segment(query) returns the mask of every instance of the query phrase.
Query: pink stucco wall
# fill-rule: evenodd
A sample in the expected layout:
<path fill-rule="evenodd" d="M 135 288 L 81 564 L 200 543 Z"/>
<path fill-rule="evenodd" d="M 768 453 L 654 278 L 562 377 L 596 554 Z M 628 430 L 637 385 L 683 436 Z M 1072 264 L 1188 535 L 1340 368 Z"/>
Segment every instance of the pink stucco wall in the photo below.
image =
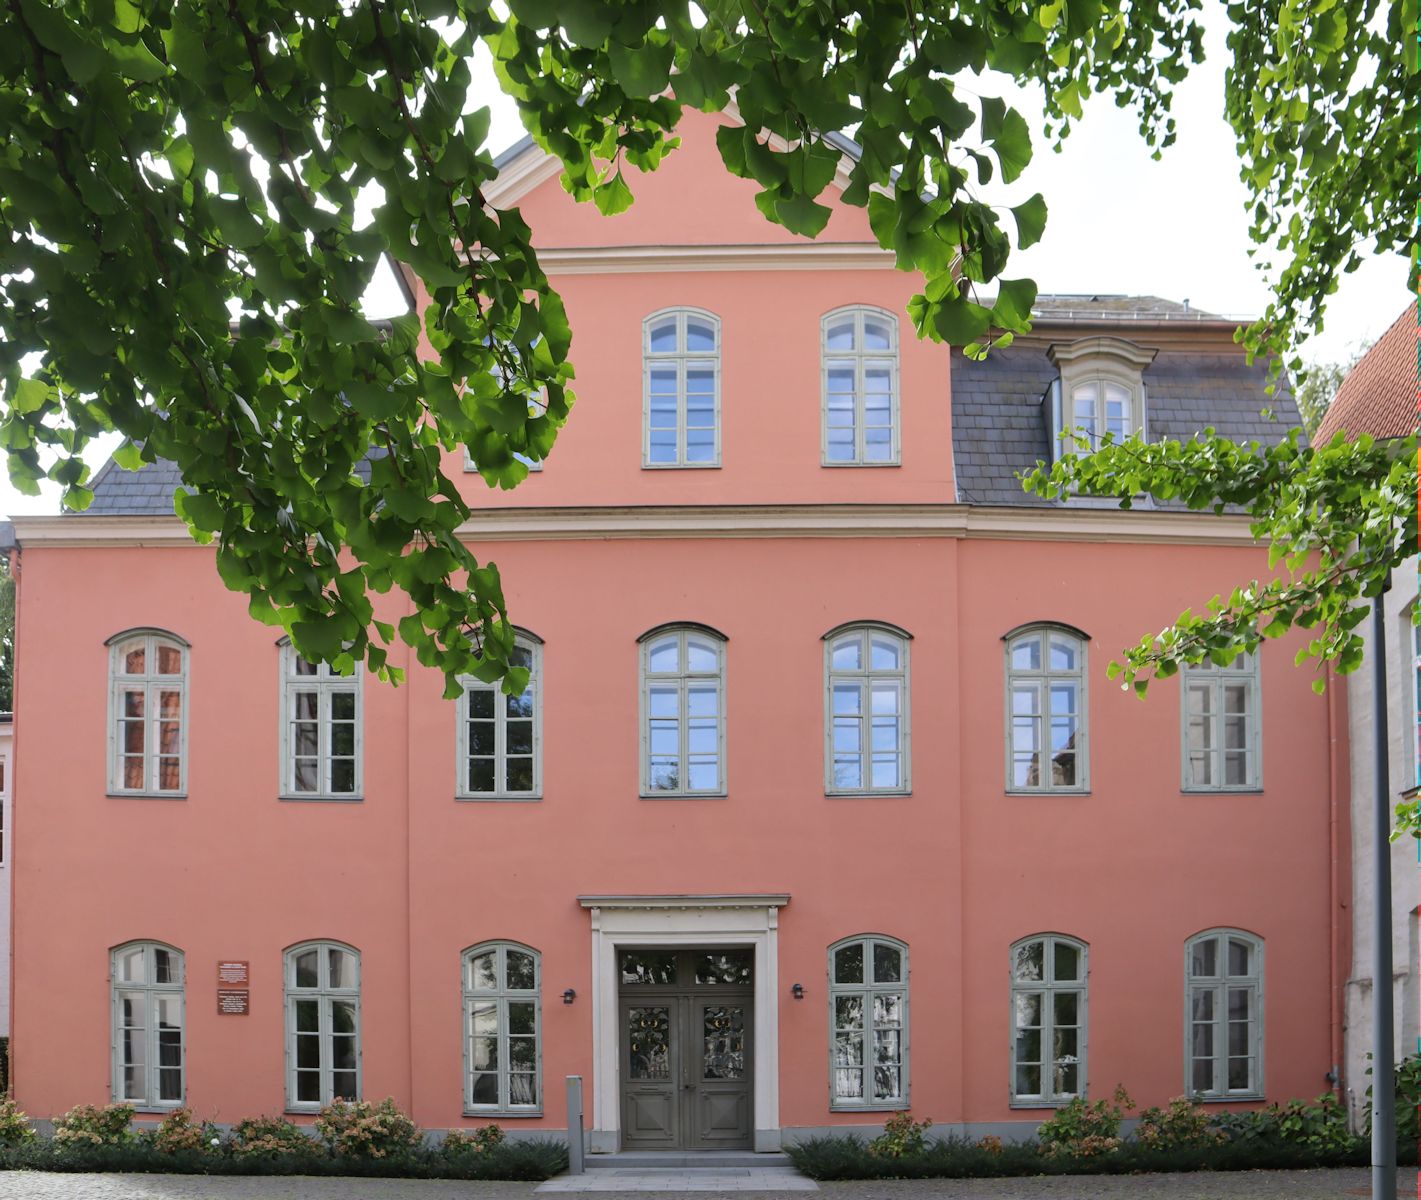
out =
<path fill-rule="evenodd" d="M 513 620 L 544 638 L 544 798 L 540 803 L 466 804 L 454 801 L 455 716 L 436 676 L 415 666 L 402 688 L 366 683 L 363 802 L 295 803 L 278 801 L 278 656 L 274 632 L 247 619 L 243 600 L 222 590 L 207 549 L 25 547 L 17 689 L 25 720 L 17 752 L 14 1039 L 17 1100 L 40 1117 L 109 1096 L 109 947 L 136 938 L 166 941 L 186 952 L 188 1101 L 202 1116 L 227 1121 L 283 1107 L 282 948 L 313 937 L 345 941 L 361 950 L 364 1093 L 393 1096 L 429 1128 L 474 1124 L 461 1116 L 459 951 L 489 938 L 524 941 L 543 953 L 545 1119 L 502 1123 L 560 1128 L 562 1075 L 592 1076 L 588 893 L 789 893 L 780 921 L 779 1063 L 782 1128 L 880 1122 L 883 1115 L 829 1112 L 825 947 L 848 934 L 884 932 L 911 946 L 912 1109 L 940 1124 L 1040 1119 L 1008 1107 L 1008 945 L 1031 932 L 1064 932 L 1090 943 L 1090 1081 L 1093 1096 L 1123 1082 L 1141 1103 L 1161 1103 L 1183 1090 L 1183 939 L 1211 925 L 1244 927 L 1266 938 L 1267 1096 L 1316 1095 L 1329 1065 L 1328 708 L 1291 664 L 1295 637 L 1263 651 L 1264 791 L 1246 795 L 1180 794 L 1178 683 L 1161 683 L 1143 705 L 1105 681 L 1108 658 L 1185 607 L 1265 568 L 1261 552 L 1240 548 L 1053 540 L 1044 526 L 1040 540 L 726 536 L 501 542 L 480 549 L 501 568 Z M 902 466 L 832 471 L 819 466 L 819 315 L 843 303 L 871 302 L 900 311 L 915 283 L 891 270 L 573 274 L 559 280 L 575 330 L 578 406 L 545 471 L 508 496 L 468 486 L 488 506 L 945 503 L 953 500 L 947 351 L 902 333 Z M 727 635 L 727 798 L 639 800 L 637 635 L 675 619 L 705 622 Z M 823 784 L 823 632 L 855 618 L 889 621 L 911 632 L 912 796 L 826 799 Z M 1091 794 L 1034 798 L 1003 794 L 1003 633 L 1033 619 L 1066 622 L 1090 634 Z M 105 797 L 106 637 L 134 625 L 168 628 L 191 641 L 189 798 L 181 801 Z M 683 302 L 709 308 L 723 318 L 723 467 L 715 471 L 641 471 L 640 335 L 646 313 Z M 639 182 L 633 212 L 605 224 L 547 183 L 521 205 L 546 245 L 785 241 L 693 138 L 658 177 Z M 251 960 L 251 1015 L 216 1015 L 216 961 Z M 859 213 L 843 214 L 830 228 L 846 240 L 868 240 Z M 404 614 L 397 597 L 376 605 L 387 620 Z"/>

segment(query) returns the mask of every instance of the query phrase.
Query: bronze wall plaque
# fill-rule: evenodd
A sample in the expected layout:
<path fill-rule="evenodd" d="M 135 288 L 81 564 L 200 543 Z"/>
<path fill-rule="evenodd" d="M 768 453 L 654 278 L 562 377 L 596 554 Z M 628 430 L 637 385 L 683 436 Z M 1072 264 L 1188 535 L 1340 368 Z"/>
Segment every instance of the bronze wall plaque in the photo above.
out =
<path fill-rule="evenodd" d="M 249 982 L 249 965 L 248 961 L 224 960 L 217 963 L 217 981 L 219 986 L 246 986 Z"/>
<path fill-rule="evenodd" d="M 249 1011 L 249 989 L 231 989 L 219 988 L 217 992 L 218 1015 L 247 1015 Z"/>

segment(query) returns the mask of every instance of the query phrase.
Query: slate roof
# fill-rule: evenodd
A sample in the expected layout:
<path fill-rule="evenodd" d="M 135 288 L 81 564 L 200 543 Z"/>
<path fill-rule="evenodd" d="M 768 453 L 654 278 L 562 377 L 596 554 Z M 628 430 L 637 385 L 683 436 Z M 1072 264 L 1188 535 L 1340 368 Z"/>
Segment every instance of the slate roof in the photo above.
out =
<path fill-rule="evenodd" d="M 1357 363 L 1343 381 L 1323 418 L 1313 439 L 1313 445 L 1325 445 L 1340 430 L 1346 431 L 1348 441 L 1365 432 L 1377 439 L 1403 437 L 1415 431 L 1418 423 L 1418 351 L 1417 304 L 1414 300 L 1386 332 Z"/>
<path fill-rule="evenodd" d="M 955 469 L 959 502 L 993 505 L 1049 506 L 1047 502 L 1024 492 L 1016 475 L 1050 459 L 1048 416 L 1041 401 L 1057 371 L 1042 346 L 1019 345 L 992 352 L 980 363 L 954 354 L 951 386 Z M 1272 397 L 1265 393 L 1269 369 L 1262 361 L 1247 365 L 1243 354 L 1161 350 L 1145 372 L 1147 430 L 1150 437 L 1186 440 L 1207 427 L 1234 441 L 1274 445 L 1300 423 L 1296 406 L 1283 380 Z M 1276 415 L 1271 419 L 1261 415 L 1266 408 Z M 1073 340 L 1073 335 L 1065 332 L 1060 340 Z"/>
<path fill-rule="evenodd" d="M 1193 308 L 1188 300 L 1179 302 L 1154 296 L 1135 296 L 1123 294 L 1087 293 L 1039 294 L 1032 310 L 1037 319 L 1078 319 L 1209 322 L 1226 320 L 1223 316 Z"/>
<path fill-rule="evenodd" d="M 170 515 L 174 514 L 173 497 L 182 480 L 176 465 L 166 459 L 145 465 L 137 471 L 125 470 L 111 458 L 99 472 L 91 485 L 94 496 L 84 515 L 114 516 L 119 515 Z"/>

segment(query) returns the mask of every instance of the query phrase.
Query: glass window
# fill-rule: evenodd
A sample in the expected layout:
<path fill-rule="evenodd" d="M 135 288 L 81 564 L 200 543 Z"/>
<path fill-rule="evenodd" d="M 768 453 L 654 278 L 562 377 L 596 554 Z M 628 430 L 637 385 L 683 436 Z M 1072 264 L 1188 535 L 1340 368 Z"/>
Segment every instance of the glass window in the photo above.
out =
<path fill-rule="evenodd" d="M 188 647 L 178 639 L 161 631 L 147 630 L 121 635 L 110 643 L 110 739 L 109 792 L 116 794 L 163 795 L 181 796 L 186 792 L 187 694 Z"/>
<path fill-rule="evenodd" d="M 362 674 L 358 664 L 350 675 L 338 674 L 326 663 L 311 663 L 299 655 L 288 641 L 282 647 L 283 715 L 282 795 L 304 799 L 359 799 L 362 786 Z"/>
<path fill-rule="evenodd" d="M 886 311 L 855 306 L 830 312 L 822 320 L 822 381 L 823 391 L 822 462 L 826 465 L 891 465 L 900 462 L 898 319 Z"/>
<path fill-rule="evenodd" d="M 661 629 L 643 639 L 641 649 L 642 693 L 642 794 L 650 796 L 714 795 L 726 792 L 724 759 L 724 640 L 716 633 L 698 628 Z"/>
<path fill-rule="evenodd" d="M 829 949 L 830 1057 L 830 1088 L 832 1109 L 904 1109 L 908 1107 L 908 947 L 893 939 L 873 935 L 848 938 Z"/>
<path fill-rule="evenodd" d="M 826 794 L 905 793 L 910 790 L 909 759 L 909 719 L 908 640 L 900 633 L 879 625 L 861 625 L 834 631 L 826 637 Z"/>
<path fill-rule="evenodd" d="M 1416 782 L 1421 784 L 1421 625 L 1412 624 L 1409 640 L 1412 648 L 1413 709 L 1414 741 L 1415 755 L 1413 761 L 1416 773 Z M 1414 614 L 1408 613 L 1405 619 L 1409 622 L 1415 621 Z"/>
<path fill-rule="evenodd" d="M 1185 945 L 1186 977 L 1186 1092 L 1196 1098 L 1261 1098 L 1263 1094 L 1263 939 L 1241 931 L 1214 929 L 1195 935 Z"/>
<path fill-rule="evenodd" d="M 1082 446 L 1072 438 L 1067 441 L 1068 449 L 1081 453 L 1088 453 L 1100 448 L 1107 438 L 1117 444 L 1128 438 L 1136 429 L 1134 394 L 1130 389 L 1115 381 L 1098 378 L 1073 384 L 1071 391 L 1071 423 L 1074 434 L 1087 438 L 1089 446 Z"/>
<path fill-rule="evenodd" d="M 1010 1097 L 1012 1104 L 1050 1106 L 1086 1094 L 1086 1072 L 1088 947 L 1083 942 L 1061 935 L 1038 935 L 1015 944 L 1011 950 L 1012 1047 Z"/>
<path fill-rule="evenodd" d="M 1261 787 L 1258 659 L 1254 654 L 1239 654 L 1227 667 L 1208 662 L 1186 667 L 1183 673 L 1183 737 L 1184 741 L 1183 784 L 1184 790 L 1216 790 L 1255 789 Z"/>
<path fill-rule="evenodd" d="M 130 1103 L 139 1109 L 177 1108 L 184 1104 L 184 955 L 174 947 L 152 942 L 134 942 L 115 948 L 111 953 L 112 1017 L 112 1096 L 115 1103 Z"/>
<path fill-rule="evenodd" d="M 286 1016 L 287 1067 L 286 1103 L 288 1110 L 314 1111 L 336 1099 L 359 1100 L 361 1092 L 360 1005 L 360 954 L 353 949 L 337 943 L 309 942 L 286 950 L 284 964 Z"/>
<path fill-rule="evenodd" d="M 469 677 L 462 678 L 464 693 L 458 702 L 457 769 L 456 795 L 468 799 L 534 799 L 541 796 L 542 725 L 541 684 L 541 646 L 531 636 L 519 634 L 509 664 L 529 670 L 529 682 L 520 696 L 505 695 L 500 684 L 488 684 Z"/>
<path fill-rule="evenodd" d="M 655 314 L 644 321 L 644 467 L 714 467 L 720 463 L 720 321 L 713 315 L 693 309 L 673 309 Z"/>
<path fill-rule="evenodd" d="M 1008 637 L 1006 650 L 1007 690 L 1007 791 L 1082 791 L 1088 786 L 1086 679 L 1087 642 L 1071 631 L 1045 624 Z"/>
<path fill-rule="evenodd" d="M 541 1111 L 541 1053 L 540 956 L 536 950 L 514 943 L 486 943 L 463 952 L 465 1110 L 470 1113 L 536 1113 Z"/>

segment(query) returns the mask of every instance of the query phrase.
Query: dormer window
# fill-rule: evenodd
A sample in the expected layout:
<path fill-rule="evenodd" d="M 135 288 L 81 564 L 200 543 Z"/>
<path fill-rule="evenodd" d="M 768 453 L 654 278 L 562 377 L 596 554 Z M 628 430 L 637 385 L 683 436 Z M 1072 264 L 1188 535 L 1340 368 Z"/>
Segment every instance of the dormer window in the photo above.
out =
<path fill-rule="evenodd" d="M 1092 337 L 1050 346 L 1047 355 L 1061 373 L 1050 392 L 1050 429 L 1053 461 L 1068 453 L 1091 453 L 1109 440 L 1118 443 L 1135 434 L 1146 435 L 1144 369 L 1153 361 L 1156 352 L 1117 337 Z"/>

